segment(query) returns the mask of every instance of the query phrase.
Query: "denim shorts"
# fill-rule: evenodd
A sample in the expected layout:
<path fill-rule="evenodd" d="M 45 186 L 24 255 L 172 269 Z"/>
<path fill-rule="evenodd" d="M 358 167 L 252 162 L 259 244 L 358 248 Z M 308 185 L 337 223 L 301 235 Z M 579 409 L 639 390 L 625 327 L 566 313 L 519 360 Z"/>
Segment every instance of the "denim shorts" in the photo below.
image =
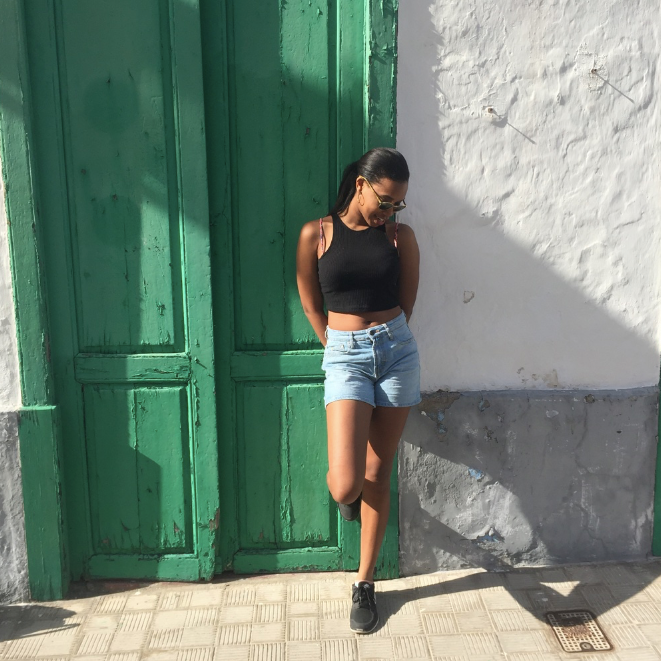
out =
<path fill-rule="evenodd" d="M 393 407 L 408 407 L 420 403 L 420 367 L 417 345 L 403 312 L 391 321 L 359 331 L 340 331 L 327 328 L 326 332 L 327 342 L 321 367 L 325 372 L 325 406 L 334 401 L 346 399 L 364 401 L 372 406 Z"/>

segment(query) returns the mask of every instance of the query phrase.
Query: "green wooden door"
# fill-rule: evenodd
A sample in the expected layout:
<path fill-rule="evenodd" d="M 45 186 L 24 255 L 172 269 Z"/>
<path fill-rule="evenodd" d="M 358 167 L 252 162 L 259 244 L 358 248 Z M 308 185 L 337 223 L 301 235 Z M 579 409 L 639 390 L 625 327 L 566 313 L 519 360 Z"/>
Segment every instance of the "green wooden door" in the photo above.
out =
<path fill-rule="evenodd" d="M 356 568 L 358 560 L 359 525 L 341 523 L 325 482 L 327 459 L 321 347 L 302 311 L 295 282 L 295 254 L 300 227 L 305 221 L 325 215 L 336 192 L 341 167 L 362 154 L 366 146 L 392 143 L 393 14 L 374 16 L 373 4 L 382 13 L 384 4 L 350 0 L 299 0 L 265 3 L 260 0 L 228 0 L 226 4 L 203 2 L 203 32 L 214 281 L 217 365 L 228 366 L 218 373 L 220 456 L 221 529 L 218 571 L 230 568 L 237 572 Z M 396 514 L 383 561 L 392 575 L 397 562 Z M 387 116 L 389 124 L 383 133 L 374 128 Z M 390 73 L 380 78 L 379 67 Z"/>
<path fill-rule="evenodd" d="M 199 11 L 195 1 L 39 0 L 25 4 L 32 97 L 40 219 L 44 230 L 51 336 L 46 338 L 53 362 L 60 415 L 69 561 L 73 576 L 197 579 L 213 576 L 218 522 L 218 482 L 210 278 L 210 256 Z"/>

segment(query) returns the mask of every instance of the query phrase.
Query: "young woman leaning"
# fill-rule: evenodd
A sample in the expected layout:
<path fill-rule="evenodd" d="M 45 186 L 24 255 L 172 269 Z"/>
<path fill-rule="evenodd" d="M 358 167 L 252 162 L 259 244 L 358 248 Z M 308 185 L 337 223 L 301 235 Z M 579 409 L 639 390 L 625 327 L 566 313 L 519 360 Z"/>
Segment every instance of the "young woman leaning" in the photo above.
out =
<path fill-rule="evenodd" d="M 325 372 L 325 399 L 328 435 L 328 488 L 345 520 L 361 519 L 361 543 L 359 573 L 352 589 L 351 629 L 358 633 L 370 633 L 378 624 L 373 577 L 389 514 L 390 480 L 393 458 L 411 406 L 420 403 L 420 368 L 416 342 L 408 326 L 417 293 L 419 274 L 419 251 L 413 230 L 408 226 L 388 219 L 404 207 L 410 172 L 403 156 L 394 149 L 378 148 L 369 151 L 345 169 L 336 202 L 326 217 L 306 223 L 301 230 L 297 254 L 297 279 L 302 308 L 325 349 L 322 368 Z"/>

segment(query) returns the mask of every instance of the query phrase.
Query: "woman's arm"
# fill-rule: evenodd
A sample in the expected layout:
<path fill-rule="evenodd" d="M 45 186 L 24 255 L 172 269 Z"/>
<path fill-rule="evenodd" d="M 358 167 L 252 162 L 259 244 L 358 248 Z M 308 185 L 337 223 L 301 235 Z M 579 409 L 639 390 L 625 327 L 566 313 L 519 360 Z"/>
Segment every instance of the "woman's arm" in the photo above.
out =
<path fill-rule="evenodd" d="M 410 226 L 401 223 L 398 228 L 398 245 L 400 261 L 400 277 L 399 292 L 400 306 L 406 315 L 407 324 L 410 319 L 417 295 L 419 280 L 419 263 L 420 257 L 418 245 L 413 231 Z"/>
<path fill-rule="evenodd" d="M 317 263 L 318 259 L 317 255 L 319 240 L 319 228 L 318 221 L 312 221 L 305 224 L 300 233 L 297 251 L 297 282 L 299 294 L 304 313 L 309 321 L 323 346 L 327 345 L 325 335 L 328 319 L 323 307 L 323 298 L 318 277 Z"/>

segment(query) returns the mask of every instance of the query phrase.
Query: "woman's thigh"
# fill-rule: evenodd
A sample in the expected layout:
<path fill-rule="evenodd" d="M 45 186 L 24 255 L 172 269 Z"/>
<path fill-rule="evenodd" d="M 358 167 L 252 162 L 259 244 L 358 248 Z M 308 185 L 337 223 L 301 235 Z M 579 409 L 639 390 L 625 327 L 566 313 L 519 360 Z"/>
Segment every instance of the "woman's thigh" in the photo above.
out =
<path fill-rule="evenodd" d="M 389 480 L 393 460 L 411 407 L 385 407 L 377 406 L 373 411 L 370 423 L 368 448 L 367 446 L 365 478 L 373 482 Z"/>
<path fill-rule="evenodd" d="M 370 432 L 370 424 L 374 408 L 369 404 L 360 400 L 343 399 L 331 402 L 326 408 L 328 437 L 329 487 L 335 497 L 339 492 L 360 491 L 365 473 L 368 439 Z"/>

